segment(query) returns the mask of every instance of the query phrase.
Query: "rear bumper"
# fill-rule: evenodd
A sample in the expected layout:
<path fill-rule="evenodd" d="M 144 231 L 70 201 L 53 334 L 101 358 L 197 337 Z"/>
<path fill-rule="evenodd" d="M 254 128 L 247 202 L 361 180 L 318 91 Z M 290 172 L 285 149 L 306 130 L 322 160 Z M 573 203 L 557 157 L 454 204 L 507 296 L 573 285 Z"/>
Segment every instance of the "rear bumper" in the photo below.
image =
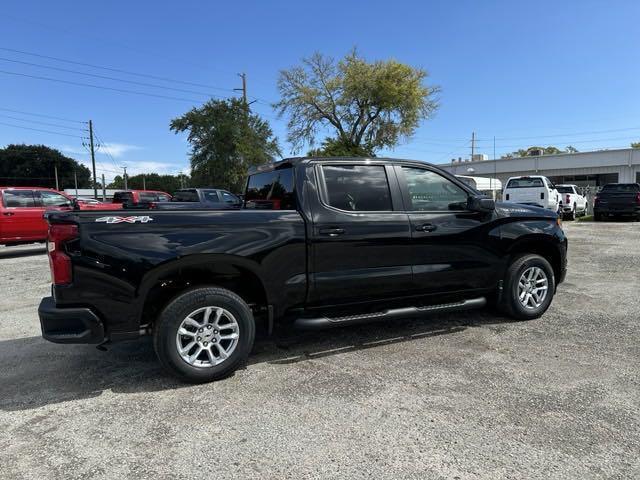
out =
<path fill-rule="evenodd" d="M 640 206 L 630 205 L 632 206 L 600 206 L 594 207 L 594 214 L 611 215 L 640 215 Z"/>
<path fill-rule="evenodd" d="M 77 344 L 97 344 L 105 341 L 104 327 L 102 322 L 95 313 L 88 308 L 58 308 L 55 303 L 53 297 L 44 297 L 40 304 L 38 310 L 43 338 L 54 343 Z"/>

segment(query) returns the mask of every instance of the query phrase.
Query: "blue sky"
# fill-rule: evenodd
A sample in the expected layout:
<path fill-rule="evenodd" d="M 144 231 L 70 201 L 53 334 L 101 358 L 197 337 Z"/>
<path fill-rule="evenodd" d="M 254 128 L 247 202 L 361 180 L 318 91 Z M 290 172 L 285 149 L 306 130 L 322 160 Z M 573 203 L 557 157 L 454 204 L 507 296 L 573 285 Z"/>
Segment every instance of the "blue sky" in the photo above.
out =
<path fill-rule="evenodd" d="M 241 85 L 236 72 L 247 73 L 249 97 L 262 100 L 252 107 L 270 121 L 286 155 L 291 153 L 286 140 L 286 121 L 277 119 L 267 102 L 278 100 L 276 85 L 278 70 L 289 67 L 316 50 L 340 58 L 354 46 L 369 60 L 393 58 L 429 70 L 429 82 L 441 86 L 441 107 L 434 118 L 423 123 L 412 140 L 384 154 L 439 163 L 468 154 L 472 130 L 479 138 L 477 151 L 492 156 L 495 135 L 498 155 L 533 144 L 573 145 L 580 150 L 625 147 L 640 135 L 640 1 L 319 1 L 169 2 L 153 1 L 58 2 L 4 2 L 0 21 L 0 146 L 10 143 L 42 143 L 56 147 L 84 162 L 89 158 L 81 140 L 83 124 L 15 112 L 19 111 L 83 121 L 92 118 L 103 146 L 98 153 L 98 173 L 112 179 L 120 165 L 127 165 L 130 171 L 187 172 L 189 146 L 184 137 L 169 132 L 169 121 L 207 98 L 203 95 L 129 84 L 40 67 L 28 63 L 225 96 L 237 94 L 231 90 Z M 166 82 L 51 60 L 10 50 L 15 50 L 200 84 L 206 87 Z M 20 76 L 15 73 L 188 99 L 180 100 L 137 95 Z"/>

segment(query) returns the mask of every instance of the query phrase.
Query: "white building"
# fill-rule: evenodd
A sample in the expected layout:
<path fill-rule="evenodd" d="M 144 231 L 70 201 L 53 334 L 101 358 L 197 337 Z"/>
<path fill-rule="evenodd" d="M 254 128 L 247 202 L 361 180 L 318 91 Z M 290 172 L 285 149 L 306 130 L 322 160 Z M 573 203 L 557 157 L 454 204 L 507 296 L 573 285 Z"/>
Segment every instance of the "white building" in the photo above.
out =
<path fill-rule="evenodd" d="M 624 149 L 537 156 L 518 157 L 506 159 L 469 161 L 454 161 L 439 166 L 455 175 L 463 175 L 498 178 L 504 183 L 509 177 L 535 174 L 548 176 L 555 184 L 571 183 L 583 187 L 599 187 L 607 183 L 619 182 L 626 183 L 635 182 L 640 183 L 640 149 L 630 149 Z"/>

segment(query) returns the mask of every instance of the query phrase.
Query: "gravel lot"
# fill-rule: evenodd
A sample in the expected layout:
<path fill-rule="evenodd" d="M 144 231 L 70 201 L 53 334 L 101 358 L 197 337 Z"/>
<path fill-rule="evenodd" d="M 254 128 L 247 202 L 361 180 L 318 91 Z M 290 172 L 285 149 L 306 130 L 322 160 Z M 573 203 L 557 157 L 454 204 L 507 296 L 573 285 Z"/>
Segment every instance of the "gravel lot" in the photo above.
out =
<path fill-rule="evenodd" d="M 49 292 L 49 271 L 43 247 L 0 248 L 0 426 L 0 478 L 377 478 L 572 478 L 640 478 L 640 299 L 640 223 L 564 223 L 570 240 L 569 273 L 547 315 L 532 322 L 512 322 L 483 311 L 357 327 L 308 335 L 292 335 L 259 341 L 247 367 L 224 382 L 188 387 L 165 376 L 158 366 L 149 339 L 114 345 L 105 354 L 90 346 L 54 345 L 41 340 L 36 309 L 40 298 Z"/>

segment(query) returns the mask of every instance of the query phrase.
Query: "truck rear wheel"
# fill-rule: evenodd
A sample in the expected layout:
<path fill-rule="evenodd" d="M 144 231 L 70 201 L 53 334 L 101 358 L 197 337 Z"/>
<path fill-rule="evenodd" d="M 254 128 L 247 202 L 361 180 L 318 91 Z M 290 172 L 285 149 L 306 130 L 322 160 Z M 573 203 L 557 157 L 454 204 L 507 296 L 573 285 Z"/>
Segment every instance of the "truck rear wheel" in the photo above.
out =
<path fill-rule="evenodd" d="M 510 317 L 521 320 L 527 320 L 537 318 L 544 314 L 550 305 L 555 292 L 555 281 L 553 269 L 546 259 L 536 254 L 524 254 L 514 258 L 507 271 L 505 276 L 501 301 L 499 305 L 500 310 Z"/>
<path fill-rule="evenodd" d="M 154 326 L 154 347 L 160 362 L 167 371 L 182 380 L 193 383 L 202 383 L 217 380 L 230 375 L 245 362 L 253 346 L 255 334 L 255 324 L 251 310 L 241 298 L 231 291 L 215 287 L 206 287 L 189 290 L 179 295 L 165 307 Z"/>

